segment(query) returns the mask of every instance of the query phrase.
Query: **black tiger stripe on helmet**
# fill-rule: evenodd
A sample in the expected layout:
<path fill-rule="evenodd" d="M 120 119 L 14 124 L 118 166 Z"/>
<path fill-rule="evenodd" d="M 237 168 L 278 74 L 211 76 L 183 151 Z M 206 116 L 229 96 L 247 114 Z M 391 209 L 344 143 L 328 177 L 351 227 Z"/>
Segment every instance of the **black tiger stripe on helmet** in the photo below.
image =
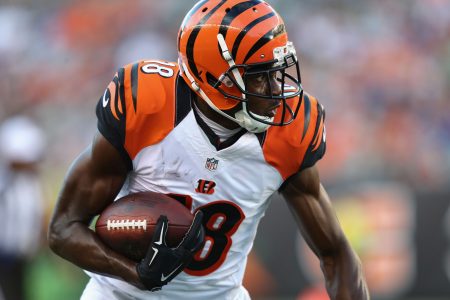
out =
<path fill-rule="evenodd" d="M 223 0 L 212 9 L 204 11 L 208 13 L 195 25 L 195 29 L 191 33 L 188 39 L 188 43 L 186 51 L 187 53 L 189 65 L 193 75 L 201 81 L 203 81 L 199 74 L 198 70 L 195 63 L 195 57 L 194 52 L 195 42 L 202 28 L 202 25 L 206 23 L 209 19 L 226 1 Z M 233 20 L 246 11 L 260 4 L 265 3 L 263 0 L 251 0 L 238 3 L 231 7 L 227 7 L 225 10 L 225 14 L 219 28 L 219 33 L 226 37 L 229 27 Z M 233 54 L 234 59 L 241 41 L 245 36 L 246 33 L 261 22 L 275 15 L 275 13 L 270 13 L 266 15 L 258 18 L 242 29 L 236 41 L 233 45 L 234 55 Z M 255 45 L 251 55 L 255 52 L 271 39 L 270 38 L 275 36 L 269 33 L 275 31 L 273 27 L 266 36 L 264 40 L 260 41 L 258 45 Z M 207 1 L 200 1 L 193 9 L 193 11 L 187 15 L 183 21 L 182 25 L 182 29 L 190 16 L 195 14 Z M 181 39 L 181 30 L 178 38 Z"/>
<path fill-rule="evenodd" d="M 264 1 L 258 0 L 251 0 L 253 1 L 248 1 L 239 3 L 235 5 L 231 8 L 226 8 L 226 13 L 220 25 L 219 33 L 223 35 L 224 39 L 226 37 L 229 26 L 232 22 L 234 19 L 247 10 L 256 6 L 257 5 L 262 3 Z"/>
<path fill-rule="evenodd" d="M 236 58 L 237 52 L 242 41 L 246 34 L 254 27 L 265 20 L 276 15 L 274 12 L 272 12 L 265 15 L 254 20 L 245 27 L 244 27 L 235 40 L 232 50 L 232 56 L 236 61 Z"/>
<path fill-rule="evenodd" d="M 186 50 L 186 54 L 188 59 L 188 63 L 191 70 L 194 76 L 201 81 L 203 81 L 201 77 L 200 78 L 199 73 L 194 60 L 194 45 L 198 35 L 202 27 L 201 25 L 205 24 L 210 17 L 224 4 L 228 1 L 226 0 L 221 0 L 219 4 L 218 4 L 207 13 L 194 27 L 194 29 L 191 33 L 188 39 Z"/>
<path fill-rule="evenodd" d="M 203 0 L 198 2 L 194 5 L 194 6 L 184 18 L 180 27 L 180 29 L 178 35 L 178 44 L 177 42 L 178 47 L 178 51 L 180 51 L 180 41 L 183 30 L 187 22 L 188 22 L 192 15 L 194 15 L 203 5 L 204 4 L 210 0 Z"/>
<path fill-rule="evenodd" d="M 284 24 L 278 24 L 277 26 L 271 29 L 255 43 L 245 57 L 244 62 L 245 63 L 261 48 L 269 42 L 278 36 L 286 32 Z"/>

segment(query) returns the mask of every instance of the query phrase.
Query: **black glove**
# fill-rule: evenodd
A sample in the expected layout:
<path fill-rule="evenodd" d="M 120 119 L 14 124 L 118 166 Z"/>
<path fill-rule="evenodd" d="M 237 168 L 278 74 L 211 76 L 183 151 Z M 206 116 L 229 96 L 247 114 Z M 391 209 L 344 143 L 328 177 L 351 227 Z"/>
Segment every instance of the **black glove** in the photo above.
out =
<path fill-rule="evenodd" d="M 194 219 L 188 231 L 185 235 L 183 239 L 177 247 L 173 248 L 168 247 L 166 243 L 166 235 L 168 227 L 168 220 L 166 216 L 161 215 L 158 220 L 156 228 L 149 248 L 145 257 L 141 262 L 137 264 L 137 272 L 141 281 L 148 290 L 153 291 L 159 290 L 181 272 L 191 260 L 195 252 L 199 249 L 203 242 L 204 238 L 204 230 L 202 224 L 203 213 L 199 210 L 195 215 Z"/>

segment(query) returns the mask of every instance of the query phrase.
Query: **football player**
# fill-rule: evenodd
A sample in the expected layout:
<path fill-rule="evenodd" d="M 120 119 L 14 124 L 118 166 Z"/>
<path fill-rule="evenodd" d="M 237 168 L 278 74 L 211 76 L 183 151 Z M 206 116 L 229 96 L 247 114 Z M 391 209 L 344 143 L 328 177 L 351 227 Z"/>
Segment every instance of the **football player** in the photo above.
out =
<path fill-rule="evenodd" d="M 51 248 L 59 255 L 87 271 L 91 277 L 81 299 L 249 299 L 248 293 L 242 285 L 247 256 L 251 250 L 258 224 L 268 206 L 270 196 L 276 191 L 286 200 L 306 241 L 320 260 L 328 293 L 332 299 L 369 299 L 368 292 L 359 260 L 344 235 L 320 180 L 316 163 L 325 154 L 326 138 L 323 108 L 314 97 L 303 91 L 298 60 L 293 44 L 289 41 L 283 20 L 269 4 L 261 0 L 201 0 L 189 11 L 182 23 L 178 37 L 178 62 L 155 60 L 142 60 L 120 68 L 97 103 L 98 131 L 91 145 L 76 160 L 69 170 L 50 224 L 49 239 Z M 178 247 L 170 248 L 163 243 L 168 219 L 161 217 L 146 257 L 137 263 L 115 252 L 102 243 L 89 227 L 91 219 L 119 196 L 140 191 L 153 191 L 176 195 L 196 216 L 184 240 Z"/>

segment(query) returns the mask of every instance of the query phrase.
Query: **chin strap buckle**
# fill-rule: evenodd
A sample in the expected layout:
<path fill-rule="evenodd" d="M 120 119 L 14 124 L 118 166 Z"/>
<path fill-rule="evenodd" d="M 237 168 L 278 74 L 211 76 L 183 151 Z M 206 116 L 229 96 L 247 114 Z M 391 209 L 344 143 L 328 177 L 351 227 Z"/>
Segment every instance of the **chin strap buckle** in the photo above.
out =
<path fill-rule="evenodd" d="M 197 82 L 193 81 L 192 80 L 191 85 L 192 89 L 196 92 L 197 92 L 201 89 L 200 88 Z"/>

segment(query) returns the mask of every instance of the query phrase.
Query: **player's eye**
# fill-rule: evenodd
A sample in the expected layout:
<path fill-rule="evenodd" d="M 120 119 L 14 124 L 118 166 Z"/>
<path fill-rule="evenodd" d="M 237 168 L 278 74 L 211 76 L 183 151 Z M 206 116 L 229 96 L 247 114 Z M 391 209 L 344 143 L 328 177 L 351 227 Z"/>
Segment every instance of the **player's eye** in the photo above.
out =
<path fill-rule="evenodd" d="M 271 71 L 273 72 L 266 72 L 254 74 L 251 74 L 247 76 L 247 79 L 252 82 L 259 83 L 263 83 L 273 79 L 276 79 L 277 77 L 277 72 Z"/>
<path fill-rule="evenodd" d="M 247 76 L 247 78 L 249 81 L 256 82 L 262 82 L 266 80 L 266 77 L 264 73 L 260 73 L 256 74 L 252 74 Z"/>
<path fill-rule="evenodd" d="M 280 77 L 279 72 L 277 71 L 273 71 L 269 73 L 270 80 L 271 79 L 276 79 Z"/>

